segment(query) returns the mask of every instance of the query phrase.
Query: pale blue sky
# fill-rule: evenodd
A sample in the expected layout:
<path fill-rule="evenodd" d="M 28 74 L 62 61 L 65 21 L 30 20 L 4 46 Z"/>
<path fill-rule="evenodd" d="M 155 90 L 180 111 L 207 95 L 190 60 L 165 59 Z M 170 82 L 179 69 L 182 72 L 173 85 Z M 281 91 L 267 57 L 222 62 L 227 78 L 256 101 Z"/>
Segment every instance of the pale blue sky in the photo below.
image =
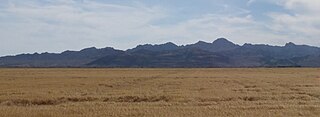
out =
<path fill-rule="evenodd" d="M 106 47 L 114 47 L 118 49 L 125 49 L 132 48 L 139 44 L 145 44 L 147 43 L 156 44 L 168 42 L 173 42 L 179 45 L 194 43 L 200 40 L 210 42 L 220 37 L 224 37 L 238 44 L 249 43 L 261 43 L 275 45 L 283 45 L 288 42 L 293 42 L 299 44 L 307 44 L 316 46 L 320 46 L 320 14 L 320 0 L 0 0 L 0 56 L 17 54 L 21 53 L 46 52 L 61 52 L 65 50 L 78 50 L 83 48 L 95 46 L 99 48 Z"/>

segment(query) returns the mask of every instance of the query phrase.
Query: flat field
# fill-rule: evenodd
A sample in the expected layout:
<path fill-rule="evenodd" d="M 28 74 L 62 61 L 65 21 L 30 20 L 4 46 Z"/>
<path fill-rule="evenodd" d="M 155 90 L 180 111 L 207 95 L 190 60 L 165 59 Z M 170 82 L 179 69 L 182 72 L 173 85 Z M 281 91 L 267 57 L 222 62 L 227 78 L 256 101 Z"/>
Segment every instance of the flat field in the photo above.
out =
<path fill-rule="evenodd" d="M 190 116 L 194 117 L 225 116 L 277 116 L 281 117 L 286 116 L 290 117 L 297 116 L 320 116 L 320 69 L 313 68 L 267 69 L 261 68 L 257 69 L 249 68 L 247 69 L 0 69 L 0 117 L 7 117 L 15 116 L 38 117 L 54 117 L 69 116 L 73 117 L 86 116 L 97 116 L 138 117 L 142 116 L 151 117 L 183 117 Z"/>

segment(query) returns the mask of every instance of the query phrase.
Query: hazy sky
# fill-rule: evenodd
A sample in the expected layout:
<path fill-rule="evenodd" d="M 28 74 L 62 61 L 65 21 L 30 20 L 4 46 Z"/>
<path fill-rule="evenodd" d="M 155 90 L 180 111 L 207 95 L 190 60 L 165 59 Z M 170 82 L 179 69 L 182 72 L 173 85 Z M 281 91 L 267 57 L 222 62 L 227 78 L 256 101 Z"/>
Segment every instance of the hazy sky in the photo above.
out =
<path fill-rule="evenodd" d="M 83 48 L 95 46 L 99 48 L 106 47 L 114 47 L 118 49 L 126 49 L 134 47 L 139 44 L 143 44 L 147 43 L 156 44 L 168 42 L 173 42 L 179 45 L 194 43 L 200 40 L 211 42 L 219 37 L 224 37 L 238 44 L 249 43 L 262 43 L 276 45 L 283 45 L 287 42 L 293 42 L 299 44 L 307 44 L 316 46 L 320 46 L 320 0 L 0 0 L 0 56 L 22 53 L 45 52 L 60 52 L 64 50 L 78 50 Z"/>

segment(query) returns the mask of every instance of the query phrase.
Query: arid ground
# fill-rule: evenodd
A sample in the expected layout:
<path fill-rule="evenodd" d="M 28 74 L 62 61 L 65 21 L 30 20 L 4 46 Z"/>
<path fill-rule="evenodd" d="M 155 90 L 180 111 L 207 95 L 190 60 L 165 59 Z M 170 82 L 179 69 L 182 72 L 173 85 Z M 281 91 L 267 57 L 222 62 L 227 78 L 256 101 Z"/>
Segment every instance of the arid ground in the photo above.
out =
<path fill-rule="evenodd" d="M 70 116 L 74 117 L 85 116 L 117 116 L 124 117 L 128 116 L 132 117 L 136 116 L 157 117 L 177 117 L 194 116 L 192 117 L 211 116 L 277 116 L 281 117 L 286 116 L 290 117 L 295 116 L 320 116 L 320 69 L 307 68 L 269 69 L 261 68 L 257 69 L 251 68 L 246 69 L 0 69 L 0 117 L 10 116 L 17 117 L 22 116 L 33 117 L 31 116 L 53 117 Z"/>

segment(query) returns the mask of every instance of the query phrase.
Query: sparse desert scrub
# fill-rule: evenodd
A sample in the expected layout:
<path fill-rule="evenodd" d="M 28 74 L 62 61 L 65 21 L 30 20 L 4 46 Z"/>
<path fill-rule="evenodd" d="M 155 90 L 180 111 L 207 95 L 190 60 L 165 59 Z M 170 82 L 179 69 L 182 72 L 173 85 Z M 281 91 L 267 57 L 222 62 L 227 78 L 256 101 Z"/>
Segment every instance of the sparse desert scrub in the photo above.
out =
<path fill-rule="evenodd" d="M 225 116 L 320 116 L 320 69 L 315 69 L 308 68 L 302 69 L 242 69 L 238 69 L 0 69 L 0 116 L 41 116 L 45 117 L 52 116 L 119 116 Z"/>

